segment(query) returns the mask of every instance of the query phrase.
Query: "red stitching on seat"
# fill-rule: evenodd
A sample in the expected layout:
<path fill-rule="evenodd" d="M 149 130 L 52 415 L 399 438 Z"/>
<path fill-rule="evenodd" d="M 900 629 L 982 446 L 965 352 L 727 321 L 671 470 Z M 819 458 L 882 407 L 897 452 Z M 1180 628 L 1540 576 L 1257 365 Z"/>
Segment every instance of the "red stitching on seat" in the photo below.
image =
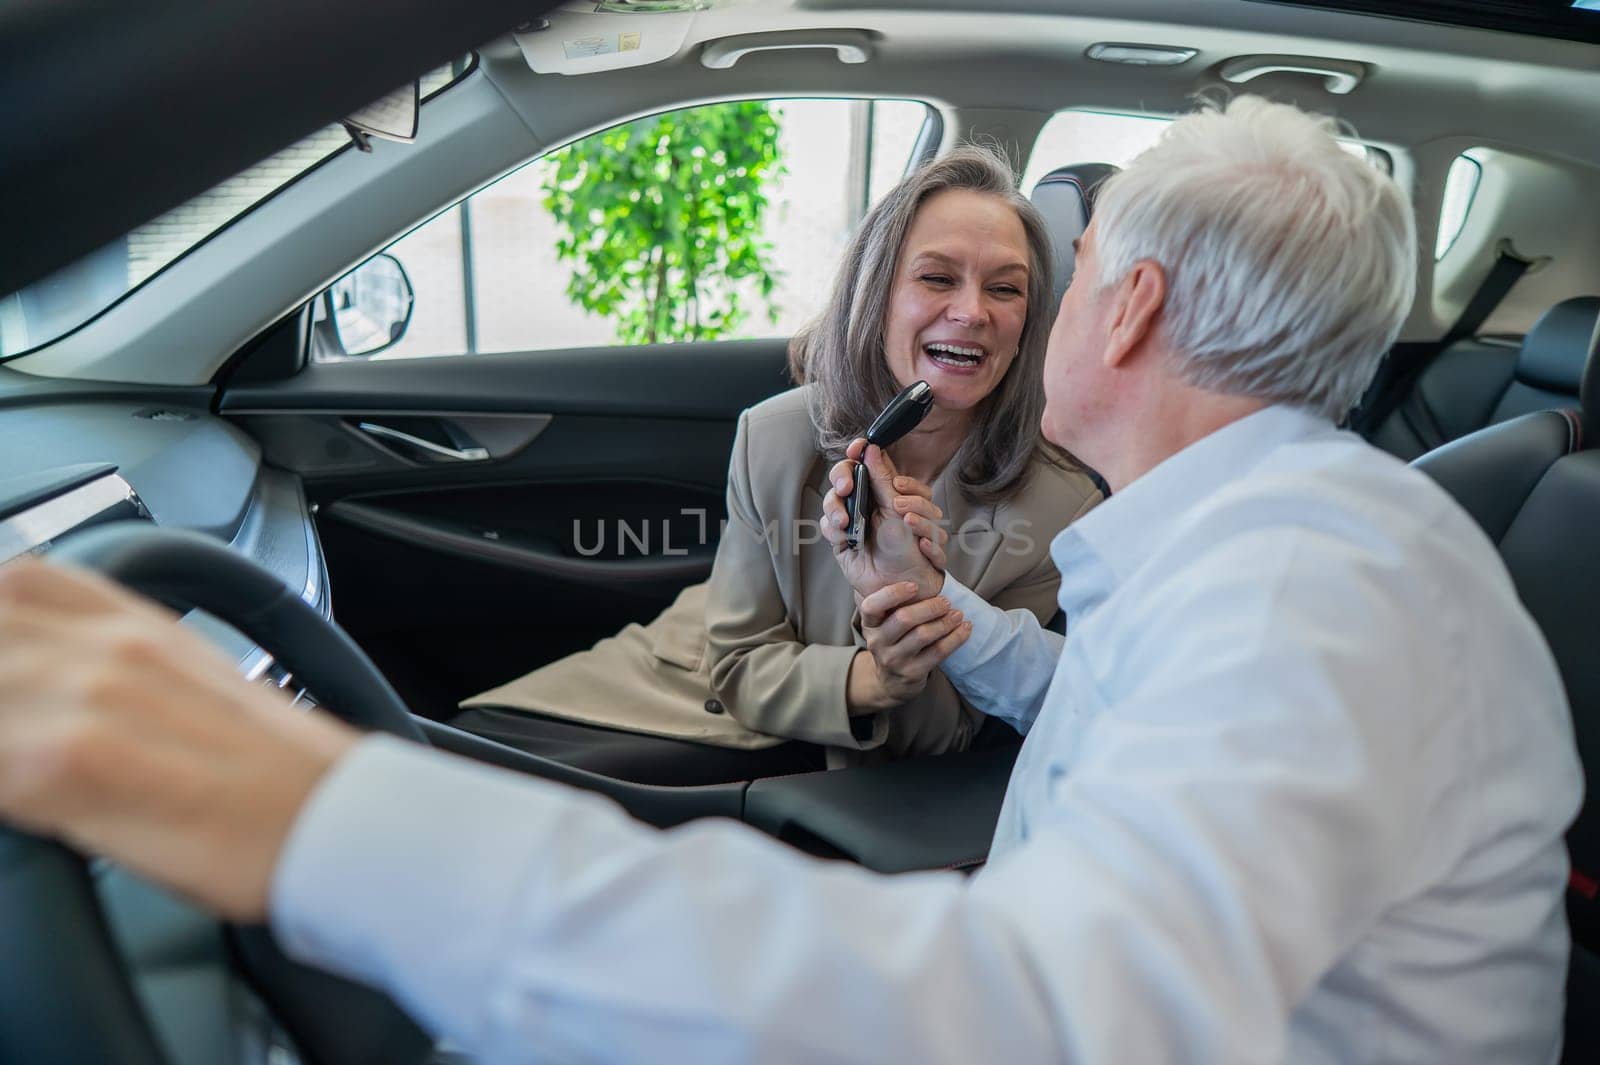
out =
<path fill-rule="evenodd" d="M 1582 450 L 1583 442 L 1583 421 L 1581 415 L 1578 411 L 1568 408 L 1561 408 L 1556 411 L 1567 421 L 1569 434 L 1569 444 L 1567 453 L 1572 454 Z"/>
<path fill-rule="evenodd" d="M 1574 868 L 1569 873 L 1569 891 L 1587 901 L 1593 901 L 1600 892 L 1600 883 Z"/>

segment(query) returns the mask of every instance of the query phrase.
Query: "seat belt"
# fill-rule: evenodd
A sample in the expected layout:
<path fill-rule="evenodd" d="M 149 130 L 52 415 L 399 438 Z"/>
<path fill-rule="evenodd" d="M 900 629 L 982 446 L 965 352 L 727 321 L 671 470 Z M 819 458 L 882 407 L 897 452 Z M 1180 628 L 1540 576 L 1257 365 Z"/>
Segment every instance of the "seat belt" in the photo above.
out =
<path fill-rule="evenodd" d="M 1522 276 L 1532 267 L 1549 261 L 1549 257 L 1527 258 L 1520 255 L 1514 250 L 1509 239 L 1502 239 L 1498 247 L 1496 261 L 1454 323 L 1437 345 L 1439 352 L 1465 337 L 1474 336 Z"/>
<path fill-rule="evenodd" d="M 1516 253 L 1509 239 L 1503 238 L 1498 245 L 1496 260 L 1455 321 L 1437 343 L 1427 348 L 1407 365 L 1395 367 L 1386 360 L 1369 393 L 1373 405 L 1359 407 L 1350 415 L 1349 424 L 1365 435 L 1375 431 L 1412 394 L 1416 382 L 1431 363 L 1446 349 L 1463 338 L 1474 336 L 1525 273 L 1531 268 L 1549 261 L 1549 257 L 1528 258 Z M 1413 423 L 1426 414 L 1425 425 L 1432 426 L 1432 414 L 1425 411 L 1407 418 Z M 1424 440 L 1430 447 L 1442 442 Z M 1443 435 L 1434 427 L 1433 435 Z"/>

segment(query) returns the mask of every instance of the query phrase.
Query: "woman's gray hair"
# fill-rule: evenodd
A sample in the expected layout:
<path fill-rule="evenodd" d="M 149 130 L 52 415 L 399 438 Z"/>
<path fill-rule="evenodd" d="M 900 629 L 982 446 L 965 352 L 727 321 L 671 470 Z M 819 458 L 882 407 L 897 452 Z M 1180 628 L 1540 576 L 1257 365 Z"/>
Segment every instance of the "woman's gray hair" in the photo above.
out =
<path fill-rule="evenodd" d="M 924 165 L 902 180 L 868 213 L 847 248 L 828 301 L 819 316 L 800 331 L 790 348 L 790 371 L 798 383 L 811 383 L 810 410 L 821 451 L 836 460 L 852 440 L 861 436 L 881 408 L 902 389 L 887 365 L 884 347 L 886 317 L 902 245 L 920 205 L 937 192 L 958 188 L 996 196 L 1012 207 L 1022 223 L 1030 253 L 1026 317 L 1016 357 L 996 388 L 975 408 L 973 427 L 952 460 L 959 488 L 973 502 L 994 503 L 1019 491 L 1040 448 L 1040 422 L 1044 405 L 1042 371 L 1046 342 L 1053 317 L 1050 239 L 1046 224 L 1031 203 L 1017 191 L 1015 174 L 999 151 L 965 144 Z"/>
<path fill-rule="evenodd" d="M 1392 178 L 1336 142 L 1337 121 L 1253 96 L 1241 96 L 1222 106 L 1213 103 L 1175 122 L 1157 143 L 1100 188 L 1095 211 L 1095 246 L 1102 288 L 1118 284 L 1140 259 L 1155 260 L 1166 272 L 1167 290 L 1161 321 L 1180 376 L 1197 387 L 1306 408 L 1338 421 L 1361 396 L 1397 335 L 1414 297 L 1417 255 L 1414 216 L 1404 193 Z"/>

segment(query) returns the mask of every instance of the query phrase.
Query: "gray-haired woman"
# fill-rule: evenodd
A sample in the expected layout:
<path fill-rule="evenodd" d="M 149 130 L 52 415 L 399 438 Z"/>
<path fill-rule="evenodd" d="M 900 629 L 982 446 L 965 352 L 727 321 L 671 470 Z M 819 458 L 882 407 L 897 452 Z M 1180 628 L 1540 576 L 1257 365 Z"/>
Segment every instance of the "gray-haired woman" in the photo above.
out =
<path fill-rule="evenodd" d="M 826 308 L 791 345 L 791 369 L 802 386 L 758 404 L 740 417 L 730 464 L 727 523 L 708 582 L 686 589 L 660 617 L 464 702 L 457 725 L 584 768 L 640 782 L 687 785 L 965 749 L 984 721 L 936 670 L 914 696 L 878 677 L 856 625 L 854 597 L 817 528 L 829 468 L 890 398 L 917 379 L 932 385 L 935 407 L 918 428 L 889 449 L 899 471 L 930 486 L 946 531 L 949 572 L 1002 608 L 1030 608 L 1045 622 L 1054 614 L 1058 575 L 1046 551 L 1053 534 L 1100 499 L 1089 473 L 1040 441 L 1041 369 L 1052 315 L 1049 235 L 1003 158 L 986 148 L 956 148 L 905 178 L 869 213 L 849 246 Z"/>

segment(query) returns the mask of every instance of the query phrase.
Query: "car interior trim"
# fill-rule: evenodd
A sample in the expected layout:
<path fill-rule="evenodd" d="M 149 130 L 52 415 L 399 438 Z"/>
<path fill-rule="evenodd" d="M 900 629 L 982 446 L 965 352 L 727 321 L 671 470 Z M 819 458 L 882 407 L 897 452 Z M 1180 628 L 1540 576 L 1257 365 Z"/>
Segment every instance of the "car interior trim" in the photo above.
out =
<path fill-rule="evenodd" d="M 47 547 L 57 538 L 115 512 L 117 516 L 132 517 L 147 516 L 148 512 L 134 488 L 120 475 L 111 472 L 14 514 L 0 522 L 0 562 Z"/>
<path fill-rule="evenodd" d="M 437 521 L 405 515 L 363 502 L 341 501 L 322 510 L 324 516 L 373 533 L 451 554 L 567 581 L 604 586 L 621 586 L 667 582 L 690 583 L 708 578 L 714 556 L 710 550 L 688 550 L 682 555 L 654 555 L 647 558 L 597 559 L 570 556 L 552 546 L 474 535 L 469 529 L 444 525 Z"/>

